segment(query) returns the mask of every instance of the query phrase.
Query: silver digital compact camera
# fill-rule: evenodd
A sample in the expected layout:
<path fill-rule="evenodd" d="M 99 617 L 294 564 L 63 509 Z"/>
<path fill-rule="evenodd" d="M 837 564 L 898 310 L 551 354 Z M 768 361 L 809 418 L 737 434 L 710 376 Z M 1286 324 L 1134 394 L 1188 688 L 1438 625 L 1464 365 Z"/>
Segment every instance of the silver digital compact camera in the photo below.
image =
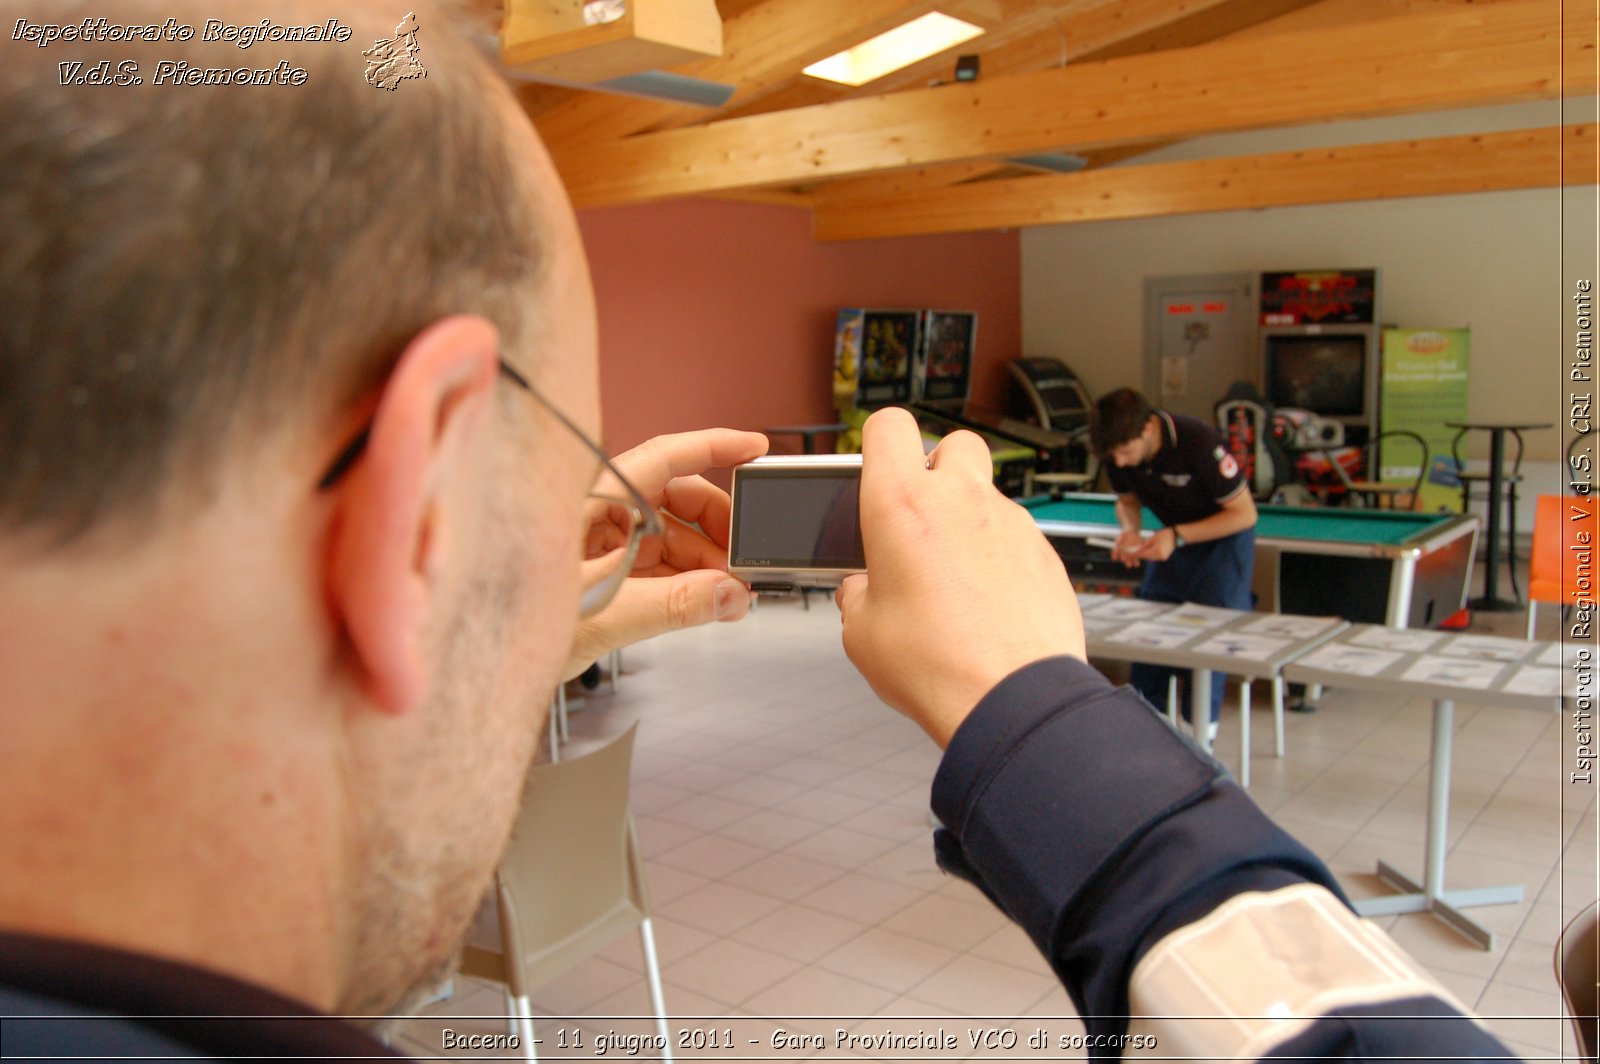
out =
<path fill-rule="evenodd" d="M 734 468 L 732 475 L 729 573 L 758 591 L 810 587 L 835 587 L 849 574 L 866 571 L 859 521 L 861 455 L 784 455 L 764 457 Z"/>

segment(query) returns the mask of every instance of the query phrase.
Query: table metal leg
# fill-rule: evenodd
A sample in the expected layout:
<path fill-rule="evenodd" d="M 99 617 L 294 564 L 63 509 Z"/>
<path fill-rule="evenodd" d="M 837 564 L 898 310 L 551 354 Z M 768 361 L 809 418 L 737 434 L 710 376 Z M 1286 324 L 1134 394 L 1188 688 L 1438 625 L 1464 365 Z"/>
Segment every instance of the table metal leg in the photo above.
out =
<path fill-rule="evenodd" d="M 1275 739 L 1275 757 L 1283 758 L 1285 752 L 1284 735 L 1285 687 L 1282 674 L 1272 676 L 1272 690 L 1274 717 Z"/>
<path fill-rule="evenodd" d="M 1191 729 L 1197 741 L 1208 754 L 1212 751 L 1212 745 L 1210 732 L 1211 712 L 1211 689 L 1212 669 L 1196 668 L 1191 673 Z"/>
<path fill-rule="evenodd" d="M 1367 917 L 1418 912 L 1431 913 L 1485 950 L 1494 950 L 1495 934 L 1464 915 L 1460 910 L 1477 906 L 1520 903 L 1524 897 L 1524 886 L 1518 885 L 1446 891 L 1444 887 L 1453 714 L 1453 701 L 1435 700 L 1433 713 L 1424 881 L 1420 884 L 1381 860 L 1376 867 L 1380 878 L 1404 893 L 1398 895 L 1359 900 L 1354 904 L 1357 914 Z"/>
<path fill-rule="evenodd" d="M 1491 444 L 1487 509 L 1487 539 L 1484 596 L 1469 603 L 1474 609 L 1503 612 L 1520 609 L 1520 603 L 1502 599 L 1498 596 L 1498 574 L 1501 530 L 1500 511 L 1503 487 L 1502 465 L 1504 454 L 1504 430 L 1490 429 Z"/>
<path fill-rule="evenodd" d="M 1243 787 L 1248 788 L 1250 783 L 1250 743 L 1251 687 L 1252 681 L 1248 678 L 1242 678 L 1240 688 L 1240 782 Z"/>
<path fill-rule="evenodd" d="M 1410 626 L 1410 615 L 1415 586 L 1415 577 L 1419 551 L 1405 551 L 1392 562 L 1389 586 L 1389 594 L 1386 606 L 1385 624 L 1392 627 L 1405 628 Z"/>

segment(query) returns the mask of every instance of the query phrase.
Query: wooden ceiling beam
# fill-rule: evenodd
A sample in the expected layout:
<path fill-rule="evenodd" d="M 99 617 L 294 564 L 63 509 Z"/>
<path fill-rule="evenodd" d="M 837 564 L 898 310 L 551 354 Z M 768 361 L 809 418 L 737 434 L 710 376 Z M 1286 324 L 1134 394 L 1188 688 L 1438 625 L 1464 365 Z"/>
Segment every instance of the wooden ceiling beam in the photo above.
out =
<path fill-rule="evenodd" d="M 816 203 L 832 206 L 850 200 L 865 199 L 869 200 L 913 194 L 978 181 L 988 181 L 998 177 L 1024 177 L 1041 175 L 1040 171 L 1015 165 L 1002 160 L 960 163 L 895 171 L 855 178 L 848 178 L 819 184 L 809 194 Z M 1085 152 L 1086 169 L 1099 168 L 1172 145 L 1173 141 L 1158 141 Z"/>
<path fill-rule="evenodd" d="M 1196 46 L 1252 29 L 1264 33 L 1277 20 L 1304 9 L 1334 6 L 1315 0 L 1234 0 L 1234 2 L 1184 5 L 1179 7 L 1178 17 L 1152 24 L 1134 34 L 1115 34 L 1115 24 L 1085 27 L 1093 32 L 1085 34 L 1084 47 L 1077 61 L 1096 61 Z M 1120 4 L 1113 12 L 1122 12 Z"/>
<path fill-rule="evenodd" d="M 750 189 L 716 194 L 713 198 L 724 201 L 757 204 L 761 205 L 793 207 L 808 209 L 814 207 L 814 200 L 807 192 L 796 189 Z"/>
<path fill-rule="evenodd" d="M 1102 4 L 1102 0 L 1008 0 L 1002 24 L 959 48 L 960 53 L 980 54 L 985 78 L 1060 64 L 1061 51 L 1058 23 L 1089 15 Z M 776 110 L 879 95 L 904 89 L 929 87 L 932 82 L 949 82 L 953 76 L 953 62 L 948 51 L 925 59 L 859 87 L 841 86 L 802 76 L 785 85 L 778 97 L 731 101 L 717 119 L 767 113 Z M 1018 46 L 1030 40 L 1043 40 L 1048 37 L 1048 57 L 1037 50 L 1023 50 L 1025 66 L 1019 66 L 1014 57 Z M 1228 0 L 1197 0 L 1202 3 L 1232 2 Z M 1135 3 L 1160 2 L 1156 0 L 1131 0 Z"/>
<path fill-rule="evenodd" d="M 845 240 L 1161 216 L 1231 210 L 1544 187 L 1596 182 L 1596 124 L 1586 124 L 1165 164 L 986 183 L 871 200 L 853 199 L 835 204 L 820 203 L 814 212 L 814 231 L 818 240 Z"/>
<path fill-rule="evenodd" d="M 1241 30 L 1240 36 L 1257 38 L 1283 32 L 1320 31 L 1354 23 L 1445 10 L 1460 6 L 1505 2 L 1505 0 L 1324 0 L 1261 25 Z"/>
<path fill-rule="evenodd" d="M 818 187 L 815 193 L 827 202 L 857 199 L 875 200 L 942 189 L 985 177 L 1003 168 L 1005 164 L 988 161 L 978 161 L 940 166 L 921 167 L 830 182 Z"/>
<path fill-rule="evenodd" d="M 575 202 L 584 206 L 812 181 L 910 167 L 999 158 L 1040 150 L 1086 150 L 1192 135 L 1549 98 L 1595 85 L 1595 44 L 1591 27 L 1569 27 L 1567 41 L 1558 40 L 1559 4 L 1553 0 L 1509 0 L 1259 41 L 1221 41 L 1195 48 L 1079 65 L 977 83 L 903 92 L 657 133 L 551 152 Z"/>
<path fill-rule="evenodd" d="M 937 8 L 987 24 L 996 23 L 1002 12 L 997 0 L 767 0 L 724 22 L 722 56 L 676 65 L 671 72 L 737 87 L 731 106 L 754 99 L 800 75 L 803 67 Z M 626 99 L 600 94 L 585 94 L 535 116 L 536 127 L 548 144 L 559 145 L 615 139 L 656 128 L 667 128 L 703 120 L 720 111 L 684 104 L 638 98 Z"/>
<path fill-rule="evenodd" d="M 1043 6 L 1009 16 L 1001 31 L 971 42 L 968 48 L 980 54 L 984 79 L 1043 70 L 1072 63 L 1155 50 L 1197 45 L 1306 7 L 1326 6 L 1329 0 L 1151 0 L 1122 0 L 1113 4 L 1078 2 Z M 723 117 L 734 117 L 927 86 L 932 79 L 949 81 L 951 70 L 949 55 L 940 55 L 910 66 L 857 89 L 842 92 L 803 78 L 778 100 L 759 99 L 742 106 L 730 105 Z"/>

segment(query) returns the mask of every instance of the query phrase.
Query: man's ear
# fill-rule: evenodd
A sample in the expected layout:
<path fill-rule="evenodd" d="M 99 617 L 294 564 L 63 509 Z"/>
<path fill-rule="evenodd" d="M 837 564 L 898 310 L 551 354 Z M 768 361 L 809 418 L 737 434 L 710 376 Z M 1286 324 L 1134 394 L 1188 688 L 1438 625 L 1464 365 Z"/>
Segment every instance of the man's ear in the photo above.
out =
<path fill-rule="evenodd" d="M 461 497 L 450 489 L 473 476 L 497 379 L 499 338 L 494 326 L 480 317 L 456 316 L 438 321 L 414 338 L 403 352 L 377 403 L 365 451 L 334 490 L 336 508 L 327 563 L 332 607 L 353 648 L 356 665 L 374 703 L 385 712 L 402 713 L 417 705 L 428 692 L 427 649 L 422 643 L 440 590 L 439 579 L 452 548 L 471 539 L 458 534 L 457 525 L 472 518 L 451 508 Z"/>

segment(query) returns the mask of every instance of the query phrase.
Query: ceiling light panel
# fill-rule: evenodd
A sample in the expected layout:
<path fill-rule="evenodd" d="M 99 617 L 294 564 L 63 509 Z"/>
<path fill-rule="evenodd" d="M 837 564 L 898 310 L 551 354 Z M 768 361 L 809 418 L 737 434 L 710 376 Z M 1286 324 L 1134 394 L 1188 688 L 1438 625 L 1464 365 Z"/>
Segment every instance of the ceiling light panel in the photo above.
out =
<path fill-rule="evenodd" d="M 980 27 L 938 12 L 931 12 L 846 50 L 804 67 L 804 73 L 813 77 L 851 86 L 859 86 L 981 35 L 985 31 Z"/>

